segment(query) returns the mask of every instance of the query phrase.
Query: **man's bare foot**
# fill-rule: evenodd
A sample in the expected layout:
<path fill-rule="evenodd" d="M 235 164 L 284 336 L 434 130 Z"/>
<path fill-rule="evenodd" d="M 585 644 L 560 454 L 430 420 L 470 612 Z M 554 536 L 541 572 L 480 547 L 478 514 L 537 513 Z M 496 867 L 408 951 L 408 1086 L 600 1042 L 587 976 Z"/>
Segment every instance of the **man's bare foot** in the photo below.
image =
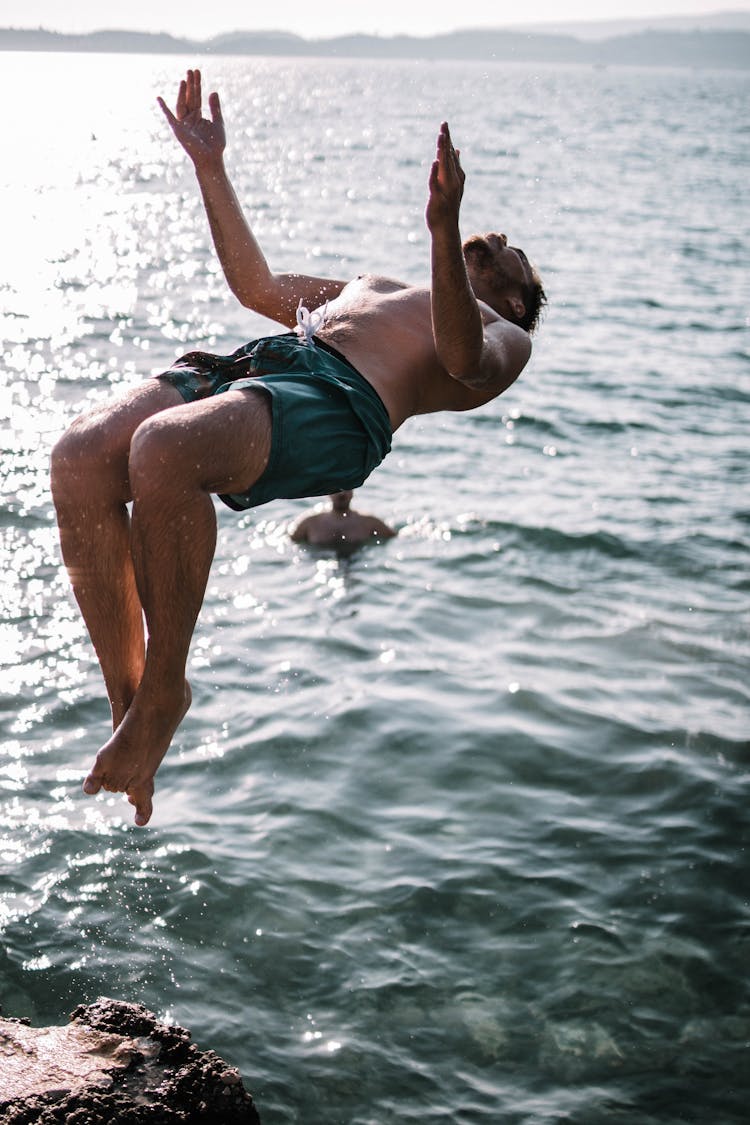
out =
<path fill-rule="evenodd" d="M 83 784 L 84 792 L 92 796 L 103 789 L 113 792 L 125 792 L 130 803 L 135 806 L 135 825 L 142 826 L 147 824 L 152 814 L 152 801 L 155 775 L 178 727 L 188 710 L 191 702 L 191 691 L 188 682 L 184 680 L 184 691 L 179 695 L 172 694 L 156 699 L 144 699 L 144 692 L 137 692 L 130 707 L 112 737 L 97 754 L 94 764 Z"/>

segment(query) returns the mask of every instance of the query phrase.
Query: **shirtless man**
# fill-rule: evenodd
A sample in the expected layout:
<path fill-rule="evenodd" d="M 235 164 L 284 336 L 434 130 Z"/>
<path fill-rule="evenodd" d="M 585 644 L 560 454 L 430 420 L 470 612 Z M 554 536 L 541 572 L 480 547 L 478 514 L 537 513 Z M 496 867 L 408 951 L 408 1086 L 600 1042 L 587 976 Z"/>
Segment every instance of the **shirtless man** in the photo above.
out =
<path fill-rule="evenodd" d="M 294 542 L 307 544 L 311 546 L 333 548 L 346 553 L 368 542 L 376 542 L 392 538 L 396 535 L 395 531 L 377 517 L 357 511 L 351 507 L 353 490 L 343 490 L 330 495 L 331 506 L 329 511 L 315 513 L 305 517 L 292 529 L 291 536 Z"/>
<path fill-rule="evenodd" d="M 545 295 L 524 254 L 495 233 L 460 242 L 459 212 L 465 178 L 446 123 L 441 126 L 429 178 L 426 220 L 431 239 L 431 283 L 423 288 L 369 275 L 348 282 L 272 271 L 245 220 L 224 166 L 225 134 L 218 94 L 209 96 L 210 119 L 202 115 L 200 71 L 195 70 L 180 83 L 175 112 L 158 100 L 174 133 L 193 163 L 217 252 L 231 290 L 245 306 L 295 331 L 253 342 L 226 359 L 191 353 L 163 375 L 146 381 L 122 399 L 79 418 L 56 444 L 52 457 L 52 485 L 64 561 L 101 667 L 112 711 L 113 735 L 98 753 L 83 786 L 88 795 L 103 789 L 127 793 L 138 826 L 151 819 L 155 774 L 192 699 L 184 673 L 194 627 L 201 606 L 216 543 L 215 493 L 237 510 L 275 498 L 320 495 L 358 487 L 389 450 L 391 435 L 409 416 L 443 410 L 465 411 L 485 404 L 511 385 L 529 360 L 530 336 Z"/>

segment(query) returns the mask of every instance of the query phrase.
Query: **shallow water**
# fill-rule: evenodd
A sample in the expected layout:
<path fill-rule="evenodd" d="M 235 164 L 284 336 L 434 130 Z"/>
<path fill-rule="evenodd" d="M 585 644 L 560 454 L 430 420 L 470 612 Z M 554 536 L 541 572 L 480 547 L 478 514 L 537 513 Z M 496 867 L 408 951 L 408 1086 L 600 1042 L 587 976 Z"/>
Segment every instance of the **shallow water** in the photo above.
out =
<path fill-rule="evenodd" d="M 62 1023 L 74 1005 L 103 994 L 142 1002 L 239 1066 L 266 1122 L 669 1122 L 746 1121 L 748 1004 L 748 402 L 747 76 L 728 73 L 225 59 L 208 60 L 205 80 L 222 91 L 237 189 L 275 266 L 346 277 L 368 269 L 418 281 L 426 275 L 425 184 L 439 118 L 449 119 L 468 174 L 462 229 L 502 228 L 540 264 L 551 302 L 529 369 L 503 398 L 472 415 L 413 419 L 395 435 L 393 453 L 355 500 L 399 528 L 398 539 L 345 560 L 293 546 L 287 529 L 309 504 L 280 501 L 240 517 L 219 505 L 219 547 L 190 662 L 195 703 L 159 775 L 153 824 L 138 832 L 121 797 L 84 798 L 79 784 L 107 729 L 108 712 L 95 662 L 61 569 L 46 476 L 49 445 L 81 408 L 123 391 L 195 344 L 224 352 L 271 328 L 227 297 L 191 176 L 154 107 L 155 93 L 172 91 L 182 59 L 5 55 L 6 82 L 26 111 L 6 121 L 0 217 L 3 423 L 0 734 L 0 997 L 4 1014 Z"/>

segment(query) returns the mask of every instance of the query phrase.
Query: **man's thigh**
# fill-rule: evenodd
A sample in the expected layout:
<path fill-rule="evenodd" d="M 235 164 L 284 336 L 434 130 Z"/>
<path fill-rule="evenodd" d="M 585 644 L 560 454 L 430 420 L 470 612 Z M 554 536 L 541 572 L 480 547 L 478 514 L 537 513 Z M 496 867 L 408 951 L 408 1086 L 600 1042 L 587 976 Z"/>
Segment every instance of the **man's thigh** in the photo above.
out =
<path fill-rule="evenodd" d="M 135 436 L 130 458 L 137 460 L 145 447 L 178 482 L 214 493 L 241 492 L 251 487 L 264 471 L 270 455 L 272 428 L 271 410 L 267 394 L 262 390 L 233 390 L 194 402 L 175 406 L 148 419 Z"/>

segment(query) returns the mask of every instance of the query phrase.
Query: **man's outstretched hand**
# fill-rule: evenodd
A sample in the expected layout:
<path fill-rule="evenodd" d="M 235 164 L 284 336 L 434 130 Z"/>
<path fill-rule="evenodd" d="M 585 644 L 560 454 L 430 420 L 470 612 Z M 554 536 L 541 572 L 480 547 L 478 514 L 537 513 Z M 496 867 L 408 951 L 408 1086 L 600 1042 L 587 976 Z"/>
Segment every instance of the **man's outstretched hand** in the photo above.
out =
<path fill-rule="evenodd" d="M 175 113 L 172 112 L 160 96 L 157 100 L 178 140 L 196 166 L 213 163 L 221 158 L 226 144 L 225 130 L 218 93 L 209 94 L 210 121 L 202 115 L 201 75 L 199 70 L 188 70 L 186 79 L 180 81 Z"/>
<path fill-rule="evenodd" d="M 460 163 L 460 152 L 454 148 L 451 140 L 448 123 L 442 122 L 438 136 L 436 158 L 432 164 L 429 179 L 429 195 L 425 215 L 428 229 L 432 232 L 445 222 L 457 223 L 464 188 L 465 174 Z"/>

